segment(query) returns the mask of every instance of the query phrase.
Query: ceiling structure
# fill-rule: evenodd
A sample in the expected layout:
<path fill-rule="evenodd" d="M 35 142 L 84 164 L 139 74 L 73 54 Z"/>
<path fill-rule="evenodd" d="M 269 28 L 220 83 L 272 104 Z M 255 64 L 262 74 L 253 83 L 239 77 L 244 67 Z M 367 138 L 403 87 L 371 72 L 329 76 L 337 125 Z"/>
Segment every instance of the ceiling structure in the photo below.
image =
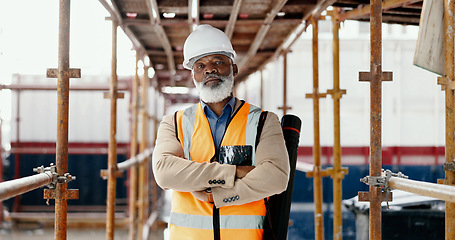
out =
<path fill-rule="evenodd" d="M 210 24 L 224 31 L 230 38 L 237 55 L 236 62 L 239 67 L 239 73 L 236 78 L 236 82 L 242 81 L 284 52 L 288 51 L 293 42 L 305 31 L 311 17 L 318 18 L 328 6 L 336 7 L 340 12 L 340 21 L 351 19 L 362 21 L 369 21 L 369 8 L 370 0 L 98 0 L 106 8 L 131 40 L 135 48 L 141 56 L 148 56 L 155 71 L 155 77 L 158 89 L 165 86 L 193 86 L 190 71 L 184 69 L 182 65 L 183 59 L 183 47 L 185 39 L 196 25 L 203 24 Z M 423 0 L 383 0 L 383 22 L 418 26 Z M 189 96 L 181 96 L 187 102 Z M 166 96 L 178 101 L 176 97 Z"/>

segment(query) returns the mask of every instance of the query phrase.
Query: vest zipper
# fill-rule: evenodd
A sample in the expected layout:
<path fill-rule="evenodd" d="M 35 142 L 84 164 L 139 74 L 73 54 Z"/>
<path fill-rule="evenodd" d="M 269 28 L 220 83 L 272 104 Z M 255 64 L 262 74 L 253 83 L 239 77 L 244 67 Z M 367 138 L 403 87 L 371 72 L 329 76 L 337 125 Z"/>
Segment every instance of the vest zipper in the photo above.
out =
<path fill-rule="evenodd" d="M 220 233 L 220 219 L 219 210 L 214 204 L 213 209 L 213 226 L 214 236 L 214 240 L 221 240 Z"/>
<path fill-rule="evenodd" d="M 214 236 L 214 240 L 221 240 L 220 233 L 220 219 L 219 210 L 214 204 L 213 209 L 213 226 Z M 245 103 L 245 101 L 241 100 L 241 104 L 239 107 L 232 115 L 233 116 L 228 119 L 228 123 L 226 124 L 226 128 L 223 134 L 223 136 L 221 140 L 221 144 L 223 140 L 227 129 L 231 121 L 242 107 Z M 212 157 L 212 160 L 217 159 L 215 160 L 219 162 L 219 149 L 215 151 L 215 156 Z"/>

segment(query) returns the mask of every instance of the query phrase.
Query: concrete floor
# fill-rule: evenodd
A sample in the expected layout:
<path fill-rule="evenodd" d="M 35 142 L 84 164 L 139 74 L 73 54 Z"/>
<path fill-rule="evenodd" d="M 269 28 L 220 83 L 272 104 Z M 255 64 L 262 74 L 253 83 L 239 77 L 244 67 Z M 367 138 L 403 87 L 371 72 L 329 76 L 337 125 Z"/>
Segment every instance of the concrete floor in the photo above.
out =
<path fill-rule="evenodd" d="M 4 229 L 0 230 L 0 240 L 31 240 L 29 239 L 38 240 L 47 240 L 54 239 L 54 228 L 40 228 L 38 229 Z M 97 240 L 106 239 L 105 229 L 69 229 L 67 232 L 67 240 Z M 128 231 L 125 229 L 121 230 L 116 230 L 114 235 L 114 239 L 118 239 L 122 240 L 124 239 L 128 239 Z"/>
<path fill-rule="evenodd" d="M 0 240 L 49 240 L 54 239 L 54 228 L 42 228 L 34 226 L 36 227 L 30 226 L 31 227 L 23 226 L 19 227 L 15 226 L 4 226 L 0 230 Z M 67 231 L 67 240 L 106 240 L 106 232 L 104 228 L 69 228 Z M 114 239 L 119 240 L 128 240 L 128 228 L 123 228 L 121 229 L 116 229 L 114 235 Z M 159 229 L 150 232 L 148 240 L 160 240 L 164 239 L 163 234 L 163 229 Z"/>

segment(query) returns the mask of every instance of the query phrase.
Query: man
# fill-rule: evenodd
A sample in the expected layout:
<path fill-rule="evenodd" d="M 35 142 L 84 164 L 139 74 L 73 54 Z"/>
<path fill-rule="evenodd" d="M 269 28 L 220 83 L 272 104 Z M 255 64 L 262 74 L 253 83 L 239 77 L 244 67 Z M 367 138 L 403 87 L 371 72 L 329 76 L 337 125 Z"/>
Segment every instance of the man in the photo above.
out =
<path fill-rule="evenodd" d="M 187 239 L 203 240 L 208 239 L 249 239 L 262 239 L 266 212 L 264 198 L 282 192 L 286 189 L 289 176 L 289 166 L 288 157 L 278 117 L 272 113 L 263 112 L 259 108 L 233 97 L 234 78 L 239 70 L 234 62 L 235 54 L 229 39 L 223 32 L 209 25 L 200 25 L 188 37 L 184 46 L 184 67 L 192 71 L 193 79 L 200 96 L 201 102 L 185 110 L 163 117 L 159 130 L 153 157 L 153 171 L 158 185 L 165 189 L 173 189 L 171 217 L 169 223 L 170 239 L 176 240 Z M 220 163 L 220 153 L 227 146 L 238 149 L 247 149 L 247 145 L 253 149 L 249 157 L 250 162 L 249 166 L 239 166 Z"/>

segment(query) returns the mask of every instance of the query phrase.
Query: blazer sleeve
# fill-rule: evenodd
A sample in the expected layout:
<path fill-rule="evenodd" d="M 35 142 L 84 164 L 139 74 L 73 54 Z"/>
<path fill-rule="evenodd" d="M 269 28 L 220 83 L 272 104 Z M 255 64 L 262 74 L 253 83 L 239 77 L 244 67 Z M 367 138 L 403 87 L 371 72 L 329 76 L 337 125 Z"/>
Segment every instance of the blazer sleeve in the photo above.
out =
<path fill-rule="evenodd" d="M 213 199 L 217 207 L 232 205 L 239 205 L 259 200 L 272 195 L 281 193 L 286 190 L 289 177 L 290 170 L 287 150 L 285 144 L 280 122 L 276 114 L 269 112 L 265 121 L 259 143 L 256 150 L 256 167 L 251 171 L 242 179 L 236 179 L 233 188 L 212 188 Z"/>
<path fill-rule="evenodd" d="M 153 173 L 157 183 L 162 189 L 171 189 L 184 192 L 199 191 L 212 187 L 227 188 L 232 188 L 234 184 L 236 167 L 232 165 L 213 163 L 200 163 L 188 160 L 184 158 L 184 153 L 180 143 L 176 136 L 176 130 L 174 120 L 174 115 L 168 115 L 162 118 L 159 128 L 157 138 L 152 158 L 153 169 Z M 216 181 L 209 181 L 211 180 L 218 180 Z"/>

